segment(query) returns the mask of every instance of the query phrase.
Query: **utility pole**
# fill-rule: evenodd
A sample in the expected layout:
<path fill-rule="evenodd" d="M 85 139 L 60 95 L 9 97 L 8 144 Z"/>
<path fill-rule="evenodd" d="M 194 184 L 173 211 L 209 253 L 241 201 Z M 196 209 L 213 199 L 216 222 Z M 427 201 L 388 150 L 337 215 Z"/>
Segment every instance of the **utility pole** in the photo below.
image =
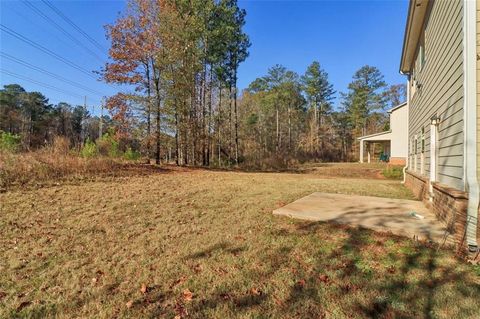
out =
<path fill-rule="evenodd" d="M 105 98 L 102 98 L 101 105 L 101 109 L 99 125 L 99 138 L 101 138 L 103 134 L 103 111 Z"/>
<path fill-rule="evenodd" d="M 80 140 L 81 145 L 83 145 L 85 141 L 86 131 L 86 124 L 87 106 L 87 96 L 84 96 L 84 109 L 82 114 L 81 129 L 81 138 L 80 136 L 81 142 Z"/>

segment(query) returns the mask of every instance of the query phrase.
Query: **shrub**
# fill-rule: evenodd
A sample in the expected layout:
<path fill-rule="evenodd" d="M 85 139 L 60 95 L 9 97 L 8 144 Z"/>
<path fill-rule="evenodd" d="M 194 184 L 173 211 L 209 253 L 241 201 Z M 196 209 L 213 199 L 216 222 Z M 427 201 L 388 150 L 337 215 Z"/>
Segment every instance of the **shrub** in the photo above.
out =
<path fill-rule="evenodd" d="M 129 146 L 124 154 L 124 158 L 128 160 L 138 160 L 140 158 L 141 154 L 137 151 L 132 150 L 131 146 L 130 148 Z"/>
<path fill-rule="evenodd" d="M 85 158 L 91 158 L 96 156 L 98 152 L 97 149 L 97 145 L 93 142 L 91 140 L 87 139 L 87 140 L 82 148 L 80 152 L 80 155 Z"/>
<path fill-rule="evenodd" d="M 18 135 L 6 132 L 0 131 L 0 151 L 14 152 L 18 151 L 20 144 L 20 136 Z"/>
<path fill-rule="evenodd" d="M 97 140 L 98 151 L 100 155 L 112 157 L 113 158 L 118 157 L 122 154 L 121 153 L 119 149 L 119 143 L 114 137 L 111 133 L 107 133 Z"/>
<path fill-rule="evenodd" d="M 382 174 L 387 178 L 391 179 L 395 179 L 399 180 L 403 178 L 403 167 L 399 166 L 388 166 L 383 170 Z"/>

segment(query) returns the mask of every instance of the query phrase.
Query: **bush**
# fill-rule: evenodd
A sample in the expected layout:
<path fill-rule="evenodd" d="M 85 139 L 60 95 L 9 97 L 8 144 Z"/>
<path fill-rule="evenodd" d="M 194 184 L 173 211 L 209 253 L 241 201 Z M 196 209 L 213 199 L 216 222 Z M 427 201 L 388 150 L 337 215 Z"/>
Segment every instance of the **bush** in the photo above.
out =
<path fill-rule="evenodd" d="M 403 178 L 403 167 L 401 166 L 387 166 L 383 171 L 382 173 L 386 178 L 400 180 Z"/>
<path fill-rule="evenodd" d="M 127 160 L 138 160 L 141 156 L 141 154 L 137 151 L 132 150 L 131 146 L 130 148 L 129 146 L 124 154 L 124 158 Z"/>
<path fill-rule="evenodd" d="M 85 158 L 91 158 L 96 156 L 98 152 L 97 149 L 97 145 L 93 142 L 91 140 L 87 139 L 87 140 L 82 148 L 80 152 L 80 155 Z"/>
<path fill-rule="evenodd" d="M 100 155 L 112 157 L 113 158 L 118 157 L 122 154 L 121 153 L 119 149 L 119 142 L 115 139 L 111 133 L 107 133 L 97 140 L 98 151 Z"/>
<path fill-rule="evenodd" d="M 0 131 L 0 151 L 14 152 L 18 151 L 20 144 L 20 136 L 18 135 L 6 132 Z"/>

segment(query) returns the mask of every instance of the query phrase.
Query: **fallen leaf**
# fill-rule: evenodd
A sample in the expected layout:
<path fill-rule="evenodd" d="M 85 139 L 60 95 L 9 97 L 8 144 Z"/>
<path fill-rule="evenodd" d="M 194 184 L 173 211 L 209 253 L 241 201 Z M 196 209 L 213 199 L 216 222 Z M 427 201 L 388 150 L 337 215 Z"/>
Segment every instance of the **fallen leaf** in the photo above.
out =
<path fill-rule="evenodd" d="M 196 264 L 193 268 L 194 272 L 196 273 L 200 273 L 202 270 L 202 266 L 200 264 Z"/>
<path fill-rule="evenodd" d="M 387 271 L 392 274 L 395 273 L 396 269 L 395 266 L 391 265 L 388 267 L 387 266 Z"/>
<path fill-rule="evenodd" d="M 327 275 L 323 274 L 321 275 L 319 275 L 318 279 L 322 282 L 328 284 L 330 282 L 330 278 Z"/>
<path fill-rule="evenodd" d="M 140 291 L 144 294 L 146 293 L 148 289 L 146 284 L 144 282 L 141 286 L 141 287 Z"/>
<path fill-rule="evenodd" d="M 304 279 L 300 279 L 302 280 L 297 281 L 296 286 L 297 288 L 302 289 L 303 289 L 306 283 Z"/>
<path fill-rule="evenodd" d="M 127 302 L 126 305 L 127 308 L 131 308 L 133 305 L 133 300 L 131 300 Z"/>
<path fill-rule="evenodd" d="M 183 299 L 186 301 L 191 301 L 193 298 L 193 294 L 188 288 L 183 291 Z"/>
<path fill-rule="evenodd" d="M 253 295 L 257 295 L 257 296 L 262 294 L 262 291 L 260 289 L 253 287 L 252 289 L 251 287 L 250 293 Z"/>

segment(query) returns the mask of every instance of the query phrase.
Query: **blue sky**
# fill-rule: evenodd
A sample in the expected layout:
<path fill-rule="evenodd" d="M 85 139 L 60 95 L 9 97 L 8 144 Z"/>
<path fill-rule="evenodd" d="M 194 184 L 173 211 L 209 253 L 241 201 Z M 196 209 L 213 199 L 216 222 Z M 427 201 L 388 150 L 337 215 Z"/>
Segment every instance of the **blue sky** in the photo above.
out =
<path fill-rule="evenodd" d="M 256 78 L 265 74 L 268 68 L 275 64 L 281 64 L 301 74 L 313 60 L 318 60 L 328 73 L 336 91 L 344 92 L 355 70 L 366 64 L 377 66 L 385 76 L 385 80 L 390 84 L 405 82 L 405 78 L 398 73 L 405 21 L 408 3 L 404 1 L 255 1 L 239 1 L 240 6 L 247 10 L 246 31 L 251 39 L 250 57 L 241 65 L 239 72 L 239 87 L 243 89 Z M 103 47 L 103 51 L 97 48 L 44 4 L 39 1 L 32 1 L 33 8 L 20 1 L 7 1 L 1 0 L 1 24 L 50 50 L 86 70 L 98 70 L 107 57 L 108 42 L 105 38 L 104 25 L 114 22 L 119 12 L 125 8 L 125 1 L 49 1 Z M 2 53 L 76 82 L 96 92 L 87 91 L 14 62 L 2 55 L 0 59 L 1 69 L 23 78 L 21 79 L 4 73 L 0 74 L 0 84 L 19 83 L 27 90 L 43 92 L 54 103 L 65 101 L 74 104 L 83 104 L 82 96 L 86 95 L 90 111 L 95 104 L 97 113 L 101 95 L 111 95 L 119 89 L 100 82 L 76 69 L 61 62 L 2 31 L 0 35 Z M 54 21 L 81 43 L 76 43 L 37 13 L 34 8 Z M 52 88 L 46 88 L 31 80 L 52 86 L 65 92 L 60 92 Z"/>

